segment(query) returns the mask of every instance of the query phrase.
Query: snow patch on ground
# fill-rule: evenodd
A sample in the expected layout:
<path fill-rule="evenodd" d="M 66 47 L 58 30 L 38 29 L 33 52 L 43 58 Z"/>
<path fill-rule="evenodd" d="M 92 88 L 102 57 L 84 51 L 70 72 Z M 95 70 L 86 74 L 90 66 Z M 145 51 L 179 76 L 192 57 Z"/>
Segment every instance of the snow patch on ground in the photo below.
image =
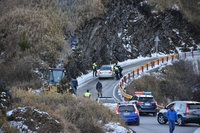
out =
<path fill-rule="evenodd" d="M 174 4 L 172 7 L 173 10 L 175 10 L 179 11 L 180 8 L 179 7 L 177 4 Z"/>
<path fill-rule="evenodd" d="M 130 132 L 128 133 L 133 133 L 130 129 L 126 129 L 126 128 L 120 125 L 120 123 L 109 122 L 108 124 L 105 124 L 104 128 L 106 131 L 106 133 L 125 133 Z"/>
<path fill-rule="evenodd" d="M 179 33 L 178 29 L 172 29 L 172 31 L 176 33 L 178 36 L 179 34 Z"/>
<path fill-rule="evenodd" d="M 42 111 L 39 110 L 33 107 L 26 106 L 28 107 L 18 107 L 11 110 L 6 113 L 6 114 L 8 118 L 11 117 L 15 117 L 15 120 L 10 121 L 10 126 L 13 126 L 19 129 L 20 131 L 21 132 L 36 133 L 35 131 L 31 131 L 27 125 L 25 124 L 28 119 L 29 118 L 24 117 L 23 114 L 25 114 L 28 110 L 28 108 L 31 108 L 32 109 L 32 113 L 34 113 L 35 115 L 36 112 L 39 113 L 39 117 L 43 118 L 45 114 L 46 119 L 55 121 L 56 123 L 60 123 L 59 121 L 55 119 L 46 112 Z M 35 125 L 35 128 L 36 130 L 40 128 L 40 126 L 42 126 L 40 122 L 39 125 Z M 33 120 L 31 117 L 30 121 L 34 121 L 34 117 Z M 18 114 L 17 115 L 17 116 L 14 115 Z"/>
<path fill-rule="evenodd" d="M 10 125 L 15 127 L 19 129 L 20 133 L 26 133 L 24 131 L 26 128 L 26 132 L 31 133 L 37 133 L 35 132 L 34 132 L 27 128 L 29 127 L 26 125 L 21 121 L 10 121 L 10 123 L 9 121 Z"/>

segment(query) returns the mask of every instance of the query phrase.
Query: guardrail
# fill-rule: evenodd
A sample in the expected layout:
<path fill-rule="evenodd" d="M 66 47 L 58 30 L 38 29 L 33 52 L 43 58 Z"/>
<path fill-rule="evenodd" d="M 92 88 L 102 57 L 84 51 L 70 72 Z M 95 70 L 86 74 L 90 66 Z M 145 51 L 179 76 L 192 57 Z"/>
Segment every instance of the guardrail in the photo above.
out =
<path fill-rule="evenodd" d="M 122 100 L 127 101 L 127 99 L 131 99 L 132 97 L 132 95 L 126 93 L 125 87 L 131 83 L 135 78 L 137 78 L 143 73 L 150 70 L 155 69 L 153 68 L 158 67 L 164 64 L 166 64 L 170 62 L 173 62 L 180 59 L 185 59 L 188 57 L 186 56 L 191 56 L 193 59 L 194 57 L 197 53 L 196 51 L 191 51 L 193 52 L 187 52 L 179 54 L 175 54 L 163 57 L 161 57 L 152 61 L 148 62 L 148 63 L 138 67 L 134 69 L 130 72 L 123 76 L 120 81 L 120 87 L 119 87 L 121 95 Z M 163 108 L 163 106 L 159 106 L 162 108 Z"/>

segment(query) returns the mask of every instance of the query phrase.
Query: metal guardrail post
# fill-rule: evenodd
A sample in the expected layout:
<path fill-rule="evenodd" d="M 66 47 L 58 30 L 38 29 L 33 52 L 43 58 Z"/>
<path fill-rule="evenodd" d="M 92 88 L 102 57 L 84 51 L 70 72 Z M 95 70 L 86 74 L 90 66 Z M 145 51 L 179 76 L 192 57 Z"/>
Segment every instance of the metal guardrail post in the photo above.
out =
<path fill-rule="evenodd" d="M 147 70 L 148 72 L 148 63 L 146 64 Z"/>
<path fill-rule="evenodd" d="M 192 56 L 194 59 L 194 52 L 192 50 Z"/>

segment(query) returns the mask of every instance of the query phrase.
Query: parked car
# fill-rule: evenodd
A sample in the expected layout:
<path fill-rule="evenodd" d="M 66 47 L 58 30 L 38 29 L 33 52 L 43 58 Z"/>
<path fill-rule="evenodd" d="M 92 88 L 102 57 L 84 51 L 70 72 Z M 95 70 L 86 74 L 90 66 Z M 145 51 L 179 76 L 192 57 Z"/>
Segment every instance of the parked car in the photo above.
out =
<path fill-rule="evenodd" d="M 115 112 L 117 108 L 118 104 L 116 100 L 114 98 L 110 97 L 99 97 L 97 100 L 97 102 L 108 108 L 112 111 Z"/>
<path fill-rule="evenodd" d="M 98 77 L 101 78 L 114 78 L 114 72 L 112 70 L 112 65 L 102 65 L 99 71 L 98 72 Z"/>
<path fill-rule="evenodd" d="M 129 104 L 131 103 L 125 104 L 127 103 L 121 103 L 123 104 L 118 104 L 118 107 L 116 111 L 116 114 L 118 114 L 122 117 L 125 122 L 130 123 L 135 123 L 137 125 L 141 124 L 140 123 L 139 113 L 137 108 L 135 104 Z"/>
<path fill-rule="evenodd" d="M 158 112 L 157 120 L 159 124 L 166 124 L 168 120 L 166 116 L 167 111 L 172 107 L 170 106 L 174 106 L 174 109 L 177 113 L 178 117 L 178 121 L 177 122 L 179 126 L 180 124 L 180 126 L 185 124 L 186 123 L 196 123 L 200 124 L 200 102 L 190 101 L 176 101 L 169 103 L 166 107 Z"/>
<path fill-rule="evenodd" d="M 152 93 L 150 92 L 135 92 L 135 93 L 130 102 L 135 103 L 140 113 L 151 113 L 154 115 L 152 116 L 156 116 L 157 112 L 157 103 L 152 95 Z"/>

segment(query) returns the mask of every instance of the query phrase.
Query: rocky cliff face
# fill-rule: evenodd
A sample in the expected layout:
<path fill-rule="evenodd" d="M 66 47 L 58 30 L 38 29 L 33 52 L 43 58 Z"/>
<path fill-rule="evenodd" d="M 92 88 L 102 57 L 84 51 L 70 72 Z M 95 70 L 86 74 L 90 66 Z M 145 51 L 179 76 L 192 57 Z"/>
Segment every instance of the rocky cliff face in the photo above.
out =
<path fill-rule="evenodd" d="M 91 20 L 86 22 L 80 27 L 76 31 L 77 35 L 79 39 L 79 46 L 81 53 L 81 57 L 78 59 L 86 62 L 83 68 L 89 67 L 92 62 L 96 61 L 99 65 L 106 64 L 111 62 L 122 61 L 129 58 L 134 58 L 140 55 L 145 56 L 150 55 L 155 52 L 155 44 L 154 40 L 157 35 L 160 39 L 159 46 L 159 52 L 166 53 L 173 53 L 177 52 L 176 47 L 180 47 L 184 50 L 196 49 L 196 44 L 200 43 L 199 39 L 200 35 L 197 29 L 192 26 L 177 9 L 169 9 L 163 12 L 157 12 L 155 8 L 148 5 L 149 4 L 140 0 L 111 0 L 109 1 L 103 0 L 104 6 L 105 8 L 104 13 L 101 17 L 95 18 Z"/>

